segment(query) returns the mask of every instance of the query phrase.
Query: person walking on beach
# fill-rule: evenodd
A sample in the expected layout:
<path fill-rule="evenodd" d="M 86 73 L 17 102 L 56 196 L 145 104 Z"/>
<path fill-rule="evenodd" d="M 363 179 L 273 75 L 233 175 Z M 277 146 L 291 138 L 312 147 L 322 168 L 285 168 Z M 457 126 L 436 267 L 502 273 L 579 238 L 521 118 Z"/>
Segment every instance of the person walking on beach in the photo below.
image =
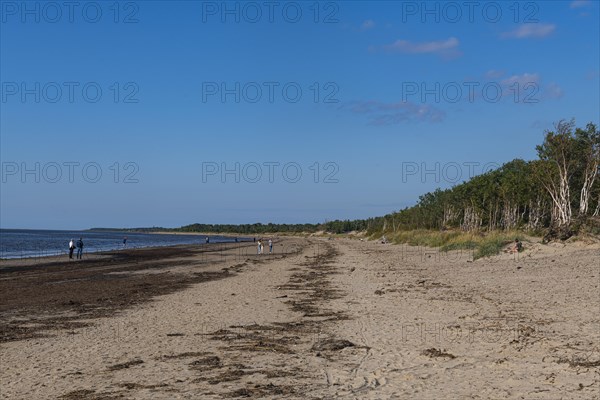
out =
<path fill-rule="evenodd" d="M 79 239 L 76 244 L 77 250 L 77 254 L 76 258 L 78 259 L 82 259 L 82 256 L 84 244 L 81 237 Z"/>
<path fill-rule="evenodd" d="M 69 258 L 72 259 L 73 257 L 73 253 L 75 248 L 75 244 L 73 239 L 71 239 L 69 243 Z"/>
<path fill-rule="evenodd" d="M 210 239 L 209 239 L 208 235 L 205 240 L 206 244 L 209 244 Z"/>
<path fill-rule="evenodd" d="M 273 244 L 272 239 L 269 239 L 268 243 L 269 245 L 269 254 L 272 254 L 273 250 Z"/>
<path fill-rule="evenodd" d="M 257 243 L 257 254 L 260 255 L 261 253 L 261 240 L 259 239 Z"/>
<path fill-rule="evenodd" d="M 262 240 L 260 242 L 260 254 L 263 254 L 264 248 L 264 244 Z"/>
<path fill-rule="evenodd" d="M 127 237 L 124 237 L 123 242 L 123 246 L 125 249 L 127 241 Z"/>

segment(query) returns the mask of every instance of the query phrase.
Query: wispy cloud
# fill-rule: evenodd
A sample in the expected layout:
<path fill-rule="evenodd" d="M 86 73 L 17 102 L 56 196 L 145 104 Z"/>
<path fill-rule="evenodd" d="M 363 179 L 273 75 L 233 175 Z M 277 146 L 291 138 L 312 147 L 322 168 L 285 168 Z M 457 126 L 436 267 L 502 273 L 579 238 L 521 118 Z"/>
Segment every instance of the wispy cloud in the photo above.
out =
<path fill-rule="evenodd" d="M 462 54 L 458 51 L 459 41 L 456 37 L 451 37 L 445 40 L 421 42 L 416 42 L 400 39 L 391 44 L 382 46 L 383 50 L 387 52 L 394 53 L 417 54 L 429 54 L 427 53 L 436 54 L 445 57 L 454 57 Z"/>
<path fill-rule="evenodd" d="M 374 28 L 376 24 L 375 23 L 373 20 L 369 19 L 366 19 L 361 25 L 360 29 L 363 31 L 365 31 Z"/>
<path fill-rule="evenodd" d="M 500 81 L 500 83 L 504 96 L 510 99 L 514 98 L 515 90 L 519 90 L 520 95 L 524 98 L 543 100 L 548 99 L 558 99 L 563 97 L 564 91 L 557 83 L 553 82 L 546 84 L 543 83 L 539 74 L 535 73 L 525 73 L 523 74 L 511 76 Z"/>
<path fill-rule="evenodd" d="M 379 126 L 393 125 L 405 122 L 415 121 L 424 122 L 440 122 L 446 117 L 444 112 L 430 105 L 424 104 L 417 104 L 410 102 L 405 102 L 387 103 L 375 101 L 358 101 L 349 103 L 341 107 L 349 109 L 352 113 L 368 115 L 369 120 L 369 124 Z"/>
<path fill-rule="evenodd" d="M 490 71 L 486 72 L 484 76 L 487 78 L 492 79 L 497 79 L 505 75 L 505 72 L 501 70 L 488 70 Z"/>
<path fill-rule="evenodd" d="M 524 24 L 511 31 L 505 32 L 501 34 L 501 38 L 512 38 L 516 39 L 533 38 L 542 38 L 547 36 L 553 33 L 556 29 L 556 25 L 552 24 Z"/>
<path fill-rule="evenodd" d="M 570 8 L 579 8 L 591 6 L 592 4 L 591 0 L 575 0 L 570 3 Z"/>
<path fill-rule="evenodd" d="M 521 87 L 527 84 L 538 84 L 540 80 L 540 76 L 536 73 L 532 74 L 528 73 L 517 75 L 513 75 L 509 77 L 504 79 L 500 82 L 503 87 L 510 87 L 516 84 Z"/>
<path fill-rule="evenodd" d="M 557 83 L 553 82 L 545 84 L 538 73 L 528 73 L 516 74 L 505 77 L 503 72 L 492 70 L 484 74 L 485 79 L 491 79 L 491 82 L 485 83 L 496 83 L 501 91 L 503 99 L 526 103 L 536 103 L 541 100 L 550 99 L 557 99 L 563 97 L 564 91 Z M 477 100 L 481 98 L 481 91 L 475 91 Z"/>
<path fill-rule="evenodd" d="M 392 44 L 383 46 L 385 50 L 392 52 L 413 53 L 436 53 L 450 50 L 458 47 L 459 43 L 458 39 L 451 37 L 449 39 L 440 41 L 418 42 L 413 42 L 406 40 L 398 40 Z"/>

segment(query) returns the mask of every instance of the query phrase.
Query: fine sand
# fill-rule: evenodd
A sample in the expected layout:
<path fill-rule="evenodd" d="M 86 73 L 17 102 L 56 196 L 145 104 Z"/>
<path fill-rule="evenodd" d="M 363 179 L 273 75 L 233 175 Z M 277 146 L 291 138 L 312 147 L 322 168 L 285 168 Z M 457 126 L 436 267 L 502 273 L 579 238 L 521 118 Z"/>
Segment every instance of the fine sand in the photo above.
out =
<path fill-rule="evenodd" d="M 440 253 L 432 249 L 345 239 L 287 238 L 275 242 L 275 255 L 257 255 L 254 243 L 113 252 L 81 262 L 46 260 L 25 264 L 0 263 L 0 399 L 217 399 L 228 398 L 467 399 L 600 399 L 600 246 L 525 243 L 525 252 L 472 261 L 469 252 Z"/>

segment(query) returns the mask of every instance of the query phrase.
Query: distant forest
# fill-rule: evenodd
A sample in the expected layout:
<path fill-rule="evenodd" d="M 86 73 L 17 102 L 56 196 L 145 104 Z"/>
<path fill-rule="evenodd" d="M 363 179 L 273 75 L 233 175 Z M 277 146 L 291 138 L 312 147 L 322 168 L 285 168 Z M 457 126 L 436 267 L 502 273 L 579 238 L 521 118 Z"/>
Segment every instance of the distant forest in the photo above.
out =
<path fill-rule="evenodd" d="M 421 196 L 416 205 L 384 216 L 362 220 L 329 221 L 319 224 L 255 224 L 233 225 L 193 224 L 174 229 L 152 228 L 134 229 L 140 231 L 212 232 L 217 233 L 259 234 L 273 232 L 317 232 L 346 233 L 352 231 L 366 231 L 372 235 L 418 229 L 436 230 L 455 229 L 470 231 L 514 230 L 519 229 L 537 232 L 553 230 L 567 236 L 578 229 L 581 224 L 600 215 L 600 134 L 595 124 L 589 123 L 583 128 L 576 128 L 574 120 L 562 120 L 554 125 L 554 129 L 545 132 L 543 142 L 536 147 L 538 159 L 530 161 L 515 159 L 496 169 L 445 190 L 439 189 Z"/>
<path fill-rule="evenodd" d="M 271 223 L 267 224 L 258 223 L 252 224 L 201 224 L 197 223 L 176 228 L 164 228 L 160 227 L 121 229 L 113 228 L 94 228 L 91 230 L 112 230 L 138 232 L 144 233 L 159 232 L 178 232 L 195 233 L 193 232 L 250 235 L 264 234 L 277 232 L 284 233 L 314 233 L 320 231 L 325 231 L 333 233 L 346 233 L 352 231 L 366 231 L 369 226 L 369 221 L 374 222 L 375 218 L 369 220 L 341 221 L 334 221 L 317 224 L 275 224 Z"/>

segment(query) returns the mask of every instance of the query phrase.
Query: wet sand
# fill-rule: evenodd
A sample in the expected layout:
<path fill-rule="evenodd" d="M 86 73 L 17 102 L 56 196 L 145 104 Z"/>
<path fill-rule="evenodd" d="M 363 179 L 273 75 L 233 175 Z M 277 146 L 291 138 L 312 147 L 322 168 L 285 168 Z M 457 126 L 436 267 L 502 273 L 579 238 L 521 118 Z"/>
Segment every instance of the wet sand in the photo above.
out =
<path fill-rule="evenodd" d="M 116 252 L 79 263 L 46 260 L 32 265 L 0 265 L 0 355 L 2 363 L 0 399 L 66 399 L 330 398 L 415 399 L 502 398 L 519 399 L 600 399 L 600 247 L 526 244 L 526 252 L 473 261 L 469 253 L 453 252 L 445 254 L 429 249 L 346 240 L 285 238 L 275 244 L 275 255 L 256 256 L 254 243 L 227 244 L 217 248 L 166 248 Z"/>

